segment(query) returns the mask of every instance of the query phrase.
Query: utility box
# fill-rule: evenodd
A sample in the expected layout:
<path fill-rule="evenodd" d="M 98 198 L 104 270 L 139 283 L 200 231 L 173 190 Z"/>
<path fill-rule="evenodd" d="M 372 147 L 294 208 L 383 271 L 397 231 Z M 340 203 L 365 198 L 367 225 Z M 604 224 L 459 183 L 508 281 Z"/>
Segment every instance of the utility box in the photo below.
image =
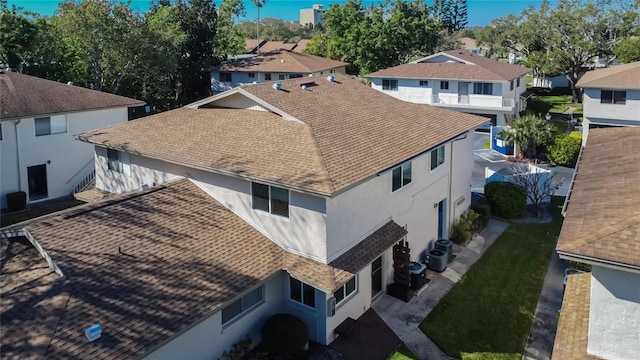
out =
<path fill-rule="evenodd" d="M 22 191 L 10 193 L 6 194 L 7 203 L 7 207 L 9 212 L 24 210 L 27 206 L 27 196 L 26 192 Z"/>

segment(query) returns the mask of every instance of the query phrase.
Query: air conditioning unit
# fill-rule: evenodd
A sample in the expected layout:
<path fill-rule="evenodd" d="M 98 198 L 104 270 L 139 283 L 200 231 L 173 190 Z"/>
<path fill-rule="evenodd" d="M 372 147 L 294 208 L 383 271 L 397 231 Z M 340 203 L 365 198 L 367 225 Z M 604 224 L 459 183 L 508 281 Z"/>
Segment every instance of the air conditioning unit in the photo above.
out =
<path fill-rule="evenodd" d="M 445 270 L 447 266 L 448 262 L 447 253 L 444 251 L 436 249 L 428 250 L 428 259 L 429 263 L 428 267 L 429 269 L 437 272 L 441 272 Z"/>

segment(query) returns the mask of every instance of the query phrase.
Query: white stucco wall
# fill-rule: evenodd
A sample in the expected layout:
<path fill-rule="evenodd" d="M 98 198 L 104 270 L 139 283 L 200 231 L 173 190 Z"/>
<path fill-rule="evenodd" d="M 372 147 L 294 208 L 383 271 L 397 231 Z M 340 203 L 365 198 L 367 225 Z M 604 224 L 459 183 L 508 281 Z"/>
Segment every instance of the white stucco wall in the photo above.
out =
<path fill-rule="evenodd" d="M 219 71 L 212 71 L 211 76 L 212 92 L 220 92 L 228 90 L 238 86 L 250 84 L 255 81 L 262 82 L 284 80 L 290 79 L 290 72 L 270 72 L 271 76 L 271 80 L 266 80 L 265 73 L 261 72 L 254 72 L 254 77 L 249 77 L 249 72 L 232 72 L 232 82 L 220 82 L 220 75 Z M 316 76 L 325 75 L 332 73 L 337 73 L 346 74 L 346 66 L 342 66 L 336 68 L 310 73 L 311 72 L 293 73 L 294 74 L 300 74 L 307 78 L 310 75 Z M 281 74 L 284 78 L 280 79 Z"/>
<path fill-rule="evenodd" d="M 118 193 L 140 189 L 141 184 L 158 184 L 188 176 L 199 186 L 225 206 L 275 242 L 287 250 L 326 263 L 325 218 L 325 202 L 324 198 L 293 191 L 290 190 L 289 219 L 252 209 L 251 182 L 247 180 L 213 173 L 136 155 L 130 155 L 131 174 L 129 175 L 107 170 L 106 148 L 96 147 L 96 187 L 109 192 Z"/>
<path fill-rule="evenodd" d="M 608 268 L 592 266 L 590 314 L 589 318 L 588 353 L 603 358 L 614 360 L 636 360 L 640 351 L 640 274 L 616 270 Z"/>
<path fill-rule="evenodd" d="M 398 91 L 382 90 L 382 78 L 371 78 L 371 87 L 376 90 L 381 91 L 388 95 L 392 96 L 398 99 L 414 103 L 429 104 L 431 103 L 432 89 L 433 84 L 437 82 L 437 86 L 439 87 L 439 81 L 434 80 L 424 79 L 428 81 L 428 86 L 420 86 L 420 80 L 416 79 L 398 79 Z"/>
<path fill-rule="evenodd" d="M 48 188 L 48 197 L 36 201 L 41 201 L 69 195 L 73 189 L 92 168 L 93 146 L 75 139 L 73 135 L 118 123 L 126 122 L 128 118 L 127 107 L 118 108 L 66 114 L 67 126 L 67 133 L 62 133 L 35 137 L 34 118 L 21 119 L 16 127 L 15 121 L 2 121 L 3 139 L 0 145 L 2 163 L 1 168 L 1 191 L 0 195 L 2 208 L 6 207 L 6 193 L 21 191 L 29 192 L 27 167 L 46 164 Z M 18 140 L 19 164 L 17 163 L 15 133 L 17 127 Z M 18 183 L 18 168 L 19 170 L 20 183 Z"/>
<path fill-rule="evenodd" d="M 615 120 L 626 120 L 640 122 L 640 90 L 626 90 L 626 104 L 604 104 L 600 103 L 601 99 L 601 89 L 584 89 L 583 105 L 584 109 L 583 111 L 585 119 L 596 118 Z"/>
<path fill-rule="evenodd" d="M 170 360 L 179 359 L 204 360 L 219 359 L 225 350 L 229 349 L 235 342 L 244 339 L 247 335 L 251 337 L 253 346 L 260 342 L 261 334 L 261 329 L 267 319 L 272 315 L 281 312 L 284 294 L 283 286 L 285 274 L 280 272 L 265 281 L 264 301 L 251 310 L 223 326 L 221 311 L 215 313 L 198 323 L 163 346 L 147 355 L 144 359 L 153 360 Z"/>

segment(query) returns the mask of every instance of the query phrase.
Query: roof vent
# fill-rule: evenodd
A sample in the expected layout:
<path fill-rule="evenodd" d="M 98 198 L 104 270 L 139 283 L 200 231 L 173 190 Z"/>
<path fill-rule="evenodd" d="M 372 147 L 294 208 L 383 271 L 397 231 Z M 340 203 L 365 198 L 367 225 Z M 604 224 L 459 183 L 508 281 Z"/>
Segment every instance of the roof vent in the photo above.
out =
<path fill-rule="evenodd" d="M 314 74 L 312 73 L 307 76 L 309 77 L 314 77 Z"/>
<path fill-rule="evenodd" d="M 99 324 L 95 324 L 85 330 L 85 335 L 90 342 L 92 342 L 96 340 L 101 337 L 102 329 L 101 325 Z"/>
<path fill-rule="evenodd" d="M 302 90 L 307 90 L 307 88 L 306 84 L 302 84 L 301 87 Z"/>
<path fill-rule="evenodd" d="M 273 88 L 278 91 L 281 90 L 281 83 L 279 82 L 277 82 L 273 84 Z"/>
<path fill-rule="evenodd" d="M 335 76 L 333 75 L 329 75 L 328 77 L 327 75 L 327 80 L 330 82 L 335 82 Z"/>
<path fill-rule="evenodd" d="M 261 82 L 257 81 L 253 81 L 252 84 L 258 84 Z"/>
<path fill-rule="evenodd" d="M 285 60 L 283 59 L 279 60 L 282 62 L 280 63 L 285 63 Z"/>
<path fill-rule="evenodd" d="M 68 81 L 67 84 L 68 85 L 73 85 L 73 82 L 72 81 Z"/>

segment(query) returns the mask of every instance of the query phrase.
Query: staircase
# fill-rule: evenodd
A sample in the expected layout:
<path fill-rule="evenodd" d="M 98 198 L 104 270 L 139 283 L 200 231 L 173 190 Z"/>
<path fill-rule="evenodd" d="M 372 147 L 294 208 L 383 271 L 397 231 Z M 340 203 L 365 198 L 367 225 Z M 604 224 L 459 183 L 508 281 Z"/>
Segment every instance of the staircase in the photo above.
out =
<path fill-rule="evenodd" d="M 96 172 L 95 169 L 92 169 L 74 188 L 71 195 L 74 195 L 81 192 L 88 190 L 95 187 L 95 176 Z"/>

